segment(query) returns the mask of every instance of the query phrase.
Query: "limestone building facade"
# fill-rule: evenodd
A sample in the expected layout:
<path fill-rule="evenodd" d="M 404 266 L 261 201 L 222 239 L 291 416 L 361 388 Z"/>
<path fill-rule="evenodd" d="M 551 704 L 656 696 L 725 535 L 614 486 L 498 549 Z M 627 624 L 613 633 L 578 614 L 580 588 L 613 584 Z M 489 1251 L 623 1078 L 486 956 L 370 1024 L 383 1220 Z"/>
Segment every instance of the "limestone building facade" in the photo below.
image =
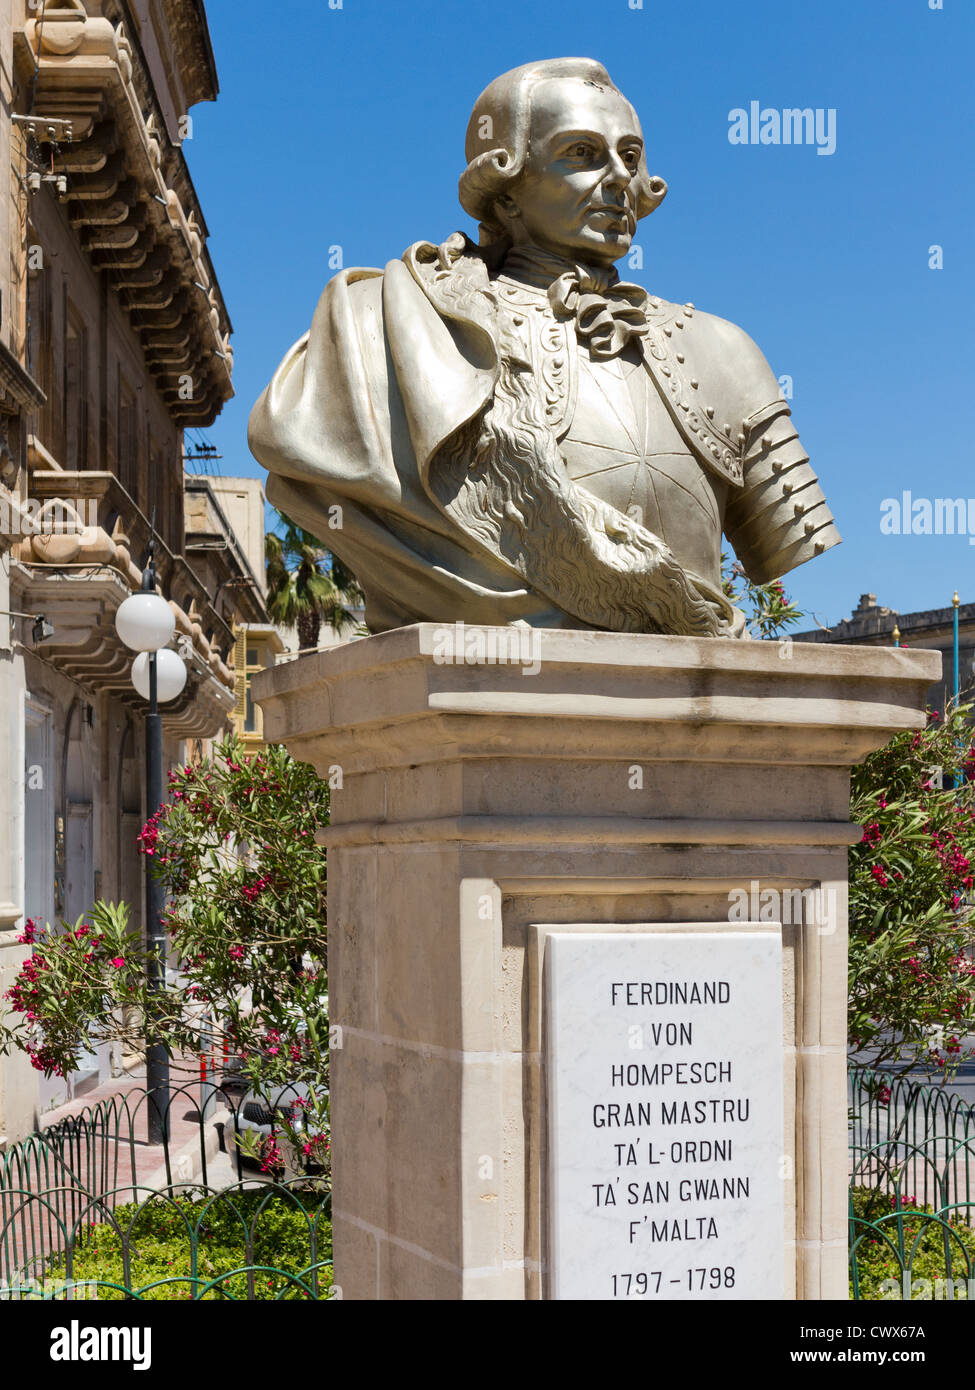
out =
<path fill-rule="evenodd" d="M 140 585 L 153 525 L 159 590 L 174 608 L 177 647 L 190 673 L 183 695 L 164 709 L 164 757 L 170 764 L 185 756 L 187 740 L 210 740 L 227 727 L 234 706 L 233 647 L 237 621 L 265 622 L 262 564 L 255 569 L 225 512 L 191 479 L 184 490 L 184 429 L 210 425 L 232 392 L 231 325 L 207 247 L 207 229 L 182 149 L 195 103 L 217 98 L 218 82 L 202 0 L 12 0 L 0 13 L 0 702 L 0 989 L 7 989 L 25 951 L 16 941 L 25 918 L 75 921 L 98 898 L 128 901 L 135 921 L 143 918 L 143 868 L 133 841 L 146 814 L 143 703 L 130 684 L 132 655 L 117 638 L 113 617 L 122 601 Z M 117 1062 L 104 1048 L 64 1082 L 37 1078 L 20 1058 L 0 1059 L 0 1134 L 13 1141 L 32 1127 L 38 1113 L 106 1077 Z"/>

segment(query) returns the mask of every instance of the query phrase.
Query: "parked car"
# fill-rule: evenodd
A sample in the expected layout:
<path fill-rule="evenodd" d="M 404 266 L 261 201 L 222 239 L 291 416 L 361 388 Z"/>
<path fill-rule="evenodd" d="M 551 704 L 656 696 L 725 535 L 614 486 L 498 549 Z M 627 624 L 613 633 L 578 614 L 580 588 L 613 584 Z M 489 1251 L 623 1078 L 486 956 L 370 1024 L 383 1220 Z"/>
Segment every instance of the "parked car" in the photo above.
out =
<path fill-rule="evenodd" d="M 233 1157 L 239 1149 L 237 1135 L 254 1134 L 265 1140 L 270 1140 L 273 1134 L 285 1157 L 285 1168 L 310 1173 L 321 1171 L 321 1165 L 303 1153 L 294 1154 L 290 1142 L 282 1130 L 282 1121 L 289 1120 L 294 1130 L 311 1139 L 320 1137 L 322 1131 L 317 1128 L 309 1129 L 305 1121 L 305 1109 L 298 1101 L 309 1097 L 312 1090 L 308 1082 L 296 1082 L 281 1088 L 276 1095 L 269 1098 L 245 1087 L 223 1131 L 223 1149 Z M 241 1150 L 239 1154 L 241 1167 L 251 1169 L 261 1169 L 261 1160 Z"/>

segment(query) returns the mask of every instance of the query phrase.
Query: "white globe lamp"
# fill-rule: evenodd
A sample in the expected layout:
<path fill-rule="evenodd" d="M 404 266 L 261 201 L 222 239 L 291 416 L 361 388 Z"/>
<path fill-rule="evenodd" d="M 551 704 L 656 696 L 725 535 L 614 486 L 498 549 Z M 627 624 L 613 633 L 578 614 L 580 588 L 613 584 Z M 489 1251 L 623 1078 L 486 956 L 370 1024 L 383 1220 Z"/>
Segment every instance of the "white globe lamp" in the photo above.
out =
<path fill-rule="evenodd" d="M 122 603 L 116 613 L 116 629 L 123 643 L 132 650 L 143 653 L 155 651 L 165 647 L 172 638 L 175 628 L 175 618 L 168 602 L 156 593 L 143 591 L 133 594 Z"/>
<path fill-rule="evenodd" d="M 149 664 L 151 654 L 156 657 L 156 694 L 158 703 L 167 703 L 177 698 L 186 686 L 187 670 L 182 658 L 171 649 L 164 648 L 153 653 L 142 651 L 134 660 L 131 674 L 132 682 L 138 694 L 146 700 L 150 700 Z"/>

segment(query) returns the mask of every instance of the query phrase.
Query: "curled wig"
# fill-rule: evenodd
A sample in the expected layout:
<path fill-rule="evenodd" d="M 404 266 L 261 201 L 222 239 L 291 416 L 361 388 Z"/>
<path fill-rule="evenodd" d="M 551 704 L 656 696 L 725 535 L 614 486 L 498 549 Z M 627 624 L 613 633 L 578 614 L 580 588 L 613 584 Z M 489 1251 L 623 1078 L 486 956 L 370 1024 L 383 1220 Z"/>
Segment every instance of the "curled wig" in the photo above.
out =
<path fill-rule="evenodd" d="M 488 245 L 504 238 L 504 230 L 492 213 L 497 196 L 509 190 L 524 170 L 528 153 L 533 89 L 539 82 L 552 79 L 579 79 L 619 92 L 603 65 L 589 58 L 563 58 L 533 62 L 504 73 L 490 83 L 478 98 L 468 124 L 465 147 L 467 166 L 459 181 L 459 197 L 463 209 L 480 223 L 480 244 Z M 637 216 L 641 218 L 655 210 L 667 192 L 665 180 L 649 174 L 642 152 L 636 178 Z"/>

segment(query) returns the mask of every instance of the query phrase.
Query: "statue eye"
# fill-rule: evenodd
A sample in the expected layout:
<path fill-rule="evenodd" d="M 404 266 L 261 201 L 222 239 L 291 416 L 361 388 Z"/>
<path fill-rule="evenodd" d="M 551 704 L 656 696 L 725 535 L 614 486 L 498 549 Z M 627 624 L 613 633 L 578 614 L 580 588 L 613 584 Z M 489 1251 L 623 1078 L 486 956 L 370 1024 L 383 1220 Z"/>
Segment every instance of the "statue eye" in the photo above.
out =
<path fill-rule="evenodd" d="M 590 157 L 593 153 L 593 145 L 582 142 L 573 146 L 570 153 L 577 158 L 585 158 Z"/>

